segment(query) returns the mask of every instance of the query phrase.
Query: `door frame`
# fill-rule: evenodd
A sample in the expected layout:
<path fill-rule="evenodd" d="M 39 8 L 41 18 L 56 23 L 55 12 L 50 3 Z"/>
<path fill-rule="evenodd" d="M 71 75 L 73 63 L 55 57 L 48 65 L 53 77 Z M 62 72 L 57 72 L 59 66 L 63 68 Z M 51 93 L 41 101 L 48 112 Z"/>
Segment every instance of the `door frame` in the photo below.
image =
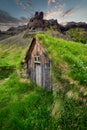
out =
<path fill-rule="evenodd" d="M 40 63 L 35 63 L 35 81 L 39 85 L 41 86 L 42 85 L 42 68 Z M 40 66 L 39 70 L 37 70 L 37 72 L 36 72 L 36 68 L 37 66 Z M 37 76 L 38 76 L 38 79 Z M 39 73 L 37 74 L 37 73 Z M 38 75 L 39 74 L 39 75 Z"/>

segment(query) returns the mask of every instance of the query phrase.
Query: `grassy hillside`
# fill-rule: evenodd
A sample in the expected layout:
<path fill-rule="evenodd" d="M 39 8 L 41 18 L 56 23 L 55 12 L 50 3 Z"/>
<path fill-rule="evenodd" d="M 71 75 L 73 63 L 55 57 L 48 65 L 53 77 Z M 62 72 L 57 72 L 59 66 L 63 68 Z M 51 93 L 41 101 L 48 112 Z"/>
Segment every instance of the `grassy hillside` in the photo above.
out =
<path fill-rule="evenodd" d="M 87 129 L 87 109 L 86 111 L 87 105 L 87 46 L 85 45 L 73 42 L 66 41 L 61 39 L 56 39 L 50 36 L 41 34 L 38 34 L 38 38 L 39 38 L 46 49 L 52 61 L 52 76 L 54 91 L 55 94 L 56 92 L 56 100 L 58 101 L 54 101 L 55 103 L 53 110 L 53 114 L 56 118 L 57 116 L 57 114 L 61 116 L 60 120 L 62 129 L 65 130 L 75 130 L 80 129 L 78 130 L 83 130 Z"/>
<path fill-rule="evenodd" d="M 71 29 L 66 32 L 66 36 L 71 37 L 73 41 L 80 42 L 84 44 L 87 44 L 87 31 L 85 29 L 79 28 L 75 28 Z"/>
<path fill-rule="evenodd" d="M 31 39 L 29 38 L 23 38 L 24 33 L 19 34 L 19 35 L 0 41 L 0 129 L 3 130 L 86 130 L 87 128 L 87 109 L 86 111 L 87 103 L 87 87 L 86 89 L 87 83 L 87 46 L 80 44 L 72 42 L 68 42 L 61 39 L 61 40 L 52 37 L 45 34 L 38 34 L 37 36 L 45 47 L 52 61 L 52 78 L 54 89 L 53 93 L 43 89 L 24 77 L 25 76 L 21 77 L 21 73 L 22 73 L 26 70 L 23 70 L 23 66 L 21 64 L 31 41 Z"/>
<path fill-rule="evenodd" d="M 40 34 L 39 36 L 38 34 L 39 39 L 40 39 L 47 50 L 48 54 L 49 54 L 51 59 L 53 63 L 53 69 L 57 69 L 53 71 L 58 73 L 54 75 L 57 76 L 59 76 L 59 78 L 61 78 L 65 76 L 65 77 L 67 76 L 75 80 L 79 81 L 80 84 L 87 86 L 87 77 L 86 79 L 87 75 L 87 47 L 86 45 L 78 44 L 80 43 L 71 42 L 60 39 L 56 39 L 47 35 Z M 58 74 L 59 72 L 59 75 Z"/>

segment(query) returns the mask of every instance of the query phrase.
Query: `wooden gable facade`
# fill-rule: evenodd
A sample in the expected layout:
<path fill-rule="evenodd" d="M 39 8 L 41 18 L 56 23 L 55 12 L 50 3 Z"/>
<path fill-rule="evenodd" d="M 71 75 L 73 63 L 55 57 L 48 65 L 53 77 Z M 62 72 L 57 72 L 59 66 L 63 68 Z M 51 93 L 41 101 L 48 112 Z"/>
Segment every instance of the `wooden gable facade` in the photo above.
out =
<path fill-rule="evenodd" d="M 49 58 L 45 50 L 45 49 L 41 44 L 36 38 L 33 38 L 33 39 L 30 46 L 28 51 L 27 52 L 25 59 L 25 60 L 27 67 L 27 73 L 30 78 L 39 85 L 44 87 L 45 88 L 51 89 L 51 63 Z"/>

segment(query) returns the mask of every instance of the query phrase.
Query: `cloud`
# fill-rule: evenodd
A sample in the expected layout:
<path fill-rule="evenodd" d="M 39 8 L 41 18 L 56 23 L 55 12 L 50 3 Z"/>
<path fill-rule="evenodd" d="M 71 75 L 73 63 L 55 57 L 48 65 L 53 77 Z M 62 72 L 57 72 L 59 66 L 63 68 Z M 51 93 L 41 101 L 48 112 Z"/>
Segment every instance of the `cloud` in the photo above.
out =
<path fill-rule="evenodd" d="M 26 11 L 26 6 L 24 5 L 25 4 L 20 1 L 22 0 L 16 0 L 17 4 L 21 7 L 22 10 Z"/>
<path fill-rule="evenodd" d="M 58 9 L 58 10 L 53 11 L 55 10 L 53 10 L 46 12 L 44 18 L 47 19 L 52 19 L 62 13 L 62 10 Z"/>
<path fill-rule="evenodd" d="M 33 9 L 32 2 L 29 0 L 24 0 L 26 1 L 20 0 L 16 0 L 17 5 L 24 11 L 30 13 L 28 12 L 33 11 Z"/>
<path fill-rule="evenodd" d="M 64 0 L 48 0 L 48 7 L 46 13 L 45 11 L 45 15 L 44 18 L 47 19 L 54 19 L 54 18 L 58 19 L 61 14 L 62 14 L 66 4 L 62 1 Z M 50 5 L 52 2 L 53 4 L 50 6 Z"/>
<path fill-rule="evenodd" d="M 19 19 L 12 16 L 7 12 L 3 10 L 0 10 L 0 23 L 6 23 L 4 24 L 10 23 L 19 24 L 20 22 L 23 23 L 28 22 L 28 18 L 24 17 L 19 18 Z"/>
<path fill-rule="evenodd" d="M 73 13 L 74 8 L 70 8 L 72 9 L 69 9 L 63 13 L 65 14 L 62 15 L 62 17 L 71 16 Z"/>
<path fill-rule="evenodd" d="M 16 26 L 22 21 L 18 19 L 13 17 L 7 12 L 3 10 L 0 10 L 0 30 L 5 31 L 9 28 L 13 26 Z"/>
<path fill-rule="evenodd" d="M 56 4 L 56 5 L 64 3 L 63 0 L 48 0 L 48 6 L 52 3 Z"/>
<path fill-rule="evenodd" d="M 30 19 L 23 16 L 21 17 L 20 18 L 21 23 L 28 23 L 29 20 Z"/>
<path fill-rule="evenodd" d="M 48 7 L 51 3 L 55 3 L 57 1 L 55 0 L 48 0 Z"/>
<path fill-rule="evenodd" d="M 48 7 L 51 3 L 55 3 L 57 1 L 55 0 L 48 0 Z"/>
<path fill-rule="evenodd" d="M 12 16 L 7 12 L 3 10 L 0 10 L 0 29 L 1 31 L 5 31 L 9 29 L 11 27 L 16 27 L 20 25 L 24 25 L 28 23 L 28 18 L 24 17 L 22 17 L 19 19 L 16 18 Z"/>
<path fill-rule="evenodd" d="M 51 19 L 56 18 L 56 20 L 59 16 L 60 15 L 63 13 L 63 10 L 65 6 L 65 4 L 55 4 L 53 8 L 54 9 L 48 10 L 49 11 L 45 12 L 45 14 L 44 18 L 47 19 Z"/>
<path fill-rule="evenodd" d="M 48 0 L 48 7 L 46 12 L 45 13 L 45 17 L 43 18 L 48 19 L 58 19 L 58 21 L 62 21 L 65 20 L 70 19 L 70 18 L 75 16 L 75 10 L 76 12 L 79 8 L 82 9 L 78 6 L 81 6 L 77 4 L 74 6 L 73 4 L 71 9 L 69 5 L 68 7 L 68 2 L 64 2 L 64 0 Z M 52 5 L 50 4 L 53 3 Z"/>
<path fill-rule="evenodd" d="M 19 22 L 19 19 L 16 18 L 11 16 L 8 12 L 1 10 L 0 11 L 0 23 L 7 23 L 12 22 L 16 23 Z"/>
<path fill-rule="evenodd" d="M 26 0 L 27 5 L 30 7 L 32 7 L 32 2 L 30 0 Z"/>

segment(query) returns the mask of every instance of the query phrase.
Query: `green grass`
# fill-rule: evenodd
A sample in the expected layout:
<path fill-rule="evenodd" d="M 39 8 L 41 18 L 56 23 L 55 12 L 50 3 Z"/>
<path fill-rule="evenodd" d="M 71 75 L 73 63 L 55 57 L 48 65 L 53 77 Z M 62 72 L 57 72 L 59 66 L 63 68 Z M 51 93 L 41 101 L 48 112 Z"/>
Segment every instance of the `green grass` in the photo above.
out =
<path fill-rule="evenodd" d="M 59 99 L 61 100 L 61 106 L 58 110 L 58 107 L 56 109 L 54 106 L 55 112 L 55 118 L 57 115 L 58 111 L 62 114 L 59 115 L 61 115 L 60 120 L 57 121 L 60 122 L 60 129 L 65 130 L 86 130 L 87 128 L 87 109 L 86 111 L 87 105 L 87 46 L 85 45 L 73 42 L 66 41 L 61 39 L 57 39 L 47 35 L 39 34 L 37 36 L 46 49 L 52 61 L 52 77 L 54 89 L 54 93 L 56 93 L 56 100 Z M 62 109 L 60 109 L 61 108 L 62 106 Z"/>
<path fill-rule="evenodd" d="M 61 77 L 65 75 L 63 74 L 70 76 L 71 78 L 76 80 L 80 82 L 79 83 L 84 85 L 87 86 L 87 77 L 86 79 L 87 75 L 87 46 L 85 45 L 73 42 L 66 41 L 61 39 L 56 39 L 47 35 L 45 35 L 41 34 L 43 35 L 38 35 L 39 39 L 43 42 L 43 45 L 47 48 L 47 52 L 48 52 L 50 56 L 52 61 L 53 61 L 53 68 L 55 73 L 56 73 L 55 75 L 59 77 L 57 78 L 63 78 Z"/>
<path fill-rule="evenodd" d="M 74 41 L 79 42 L 85 44 L 87 44 L 87 33 L 85 29 L 77 28 L 73 28 L 75 29 L 69 29 L 71 30 L 67 31 L 66 35 L 72 38 L 73 40 Z"/>
<path fill-rule="evenodd" d="M 66 40 L 58 39 L 54 38 L 46 34 L 38 34 L 37 36 L 40 40 L 43 45 L 47 50 L 48 54 L 51 59 L 52 63 L 52 80 L 54 88 L 54 89 L 53 93 L 38 86 L 34 83 L 32 83 L 29 79 L 23 78 L 21 77 L 20 73 L 24 72 L 23 67 L 21 64 L 24 58 L 28 48 L 31 40 L 28 38 L 24 39 L 23 37 L 24 33 L 22 33 L 17 36 L 12 37 L 7 39 L 4 41 L 0 41 L 0 130 L 86 130 L 87 128 L 87 88 L 86 89 L 87 83 L 87 46 L 78 43 L 65 41 Z M 15 41 L 14 43 L 12 42 Z"/>
<path fill-rule="evenodd" d="M 10 77 L 9 80 L 0 86 L 0 98 L 0 128 L 3 130 L 17 130 L 22 129 L 26 130 L 33 129 L 42 129 L 47 128 L 48 124 L 49 126 L 51 116 L 50 113 L 51 109 L 51 105 L 53 101 L 53 97 L 51 92 L 44 90 L 40 88 L 32 83 L 26 83 L 20 82 L 19 77 L 15 71 Z M 49 123 L 48 121 L 49 119 Z"/>

